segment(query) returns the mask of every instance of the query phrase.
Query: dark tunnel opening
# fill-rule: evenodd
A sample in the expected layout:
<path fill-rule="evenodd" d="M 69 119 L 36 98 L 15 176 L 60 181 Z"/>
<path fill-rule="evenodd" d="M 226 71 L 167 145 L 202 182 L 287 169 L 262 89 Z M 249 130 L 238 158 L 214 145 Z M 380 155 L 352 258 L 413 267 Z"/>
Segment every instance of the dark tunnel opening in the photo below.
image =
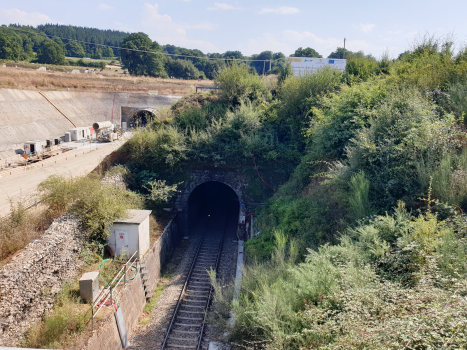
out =
<path fill-rule="evenodd" d="M 130 127 L 143 127 L 147 125 L 150 122 L 155 119 L 155 114 L 146 110 L 140 110 L 136 112 L 130 117 L 129 123 L 130 121 Z"/>
<path fill-rule="evenodd" d="M 237 194 L 228 186 L 220 182 L 210 181 L 200 185 L 193 190 L 188 200 L 188 226 L 190 234 L 194 233 L 205 227 L 208 222 L 216 227 L 220 228 L 224 227 L 226 231 L 226 236 L 236 236 L 238 219 L 240 204 Z"/>

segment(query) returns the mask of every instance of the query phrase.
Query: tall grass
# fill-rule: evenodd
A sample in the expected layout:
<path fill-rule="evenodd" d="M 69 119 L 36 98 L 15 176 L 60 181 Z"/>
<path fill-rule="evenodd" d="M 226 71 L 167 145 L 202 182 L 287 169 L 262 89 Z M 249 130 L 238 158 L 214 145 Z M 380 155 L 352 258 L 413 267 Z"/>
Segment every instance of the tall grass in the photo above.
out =
<path fill-rule="evenodd" d="M 74 338 L 84 330 L 91 316 L 89 305 L 80 300 L 78 283 L 74 283 L 73 285 L 67 284 L 59 293 L 53 309 L 45 314 L 44 318 L 33 325 L 26 334 L 21 346 L 32 348 L 61 348 L 67 345 L 72 345 Z"/>
<path fill-rule="evenodd" d="M 42 235 L 53 220 L 53 217 L 49 216 L 46 209 L 42 206 L 29 210 L 24 207 L 21 201 L 15 203 L 11 203 L 11 207 L 9 215 L 0 219 L 0 266 L 2 261 L 24 247 L 32 240 L 37 238 Z"/>
<path fill-rule="evenodd" d="M 371 208 L 369 198 L 369 194 L 370 182 L 365 177 L 365 173 L 361 171 L 353 176 L 352 177 L 350 183 L 349 209 L 353 213 L 355 220 L 363 218 L 369 215 Z"/>

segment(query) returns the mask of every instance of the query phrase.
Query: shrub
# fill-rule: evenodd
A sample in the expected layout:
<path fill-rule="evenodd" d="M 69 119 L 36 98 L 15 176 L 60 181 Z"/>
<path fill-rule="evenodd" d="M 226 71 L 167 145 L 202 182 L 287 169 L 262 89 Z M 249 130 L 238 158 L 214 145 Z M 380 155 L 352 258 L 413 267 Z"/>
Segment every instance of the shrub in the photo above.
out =
<path fill-rule="evenodd" d="M 162 126 L 156 129 L 144 129 L 136 131 L 131 139 L 123 146 L 122 151 L 129 153 L 129 160 L 138 164 L 145 168 L 153 170 L 166 169 L 174 171 L 180 168 L 180 162 L 185 159 L 188 148 L 185 141 L 185 136 L 172 126 Z"/>
<path fill-rule="evenodd" d="M 108 228 L 115 220 L 124 216 L 127 209 L 140 207 L 140 198 L 132 192 L 108 184 L 104 184 L 100 182 L 99 178 L 88 177 L 66 178 L 55 176 L 41 183 L 39 186 L 41 193 L 40 197 L 43 202 L 49 206 L 50 210 L 54 211 L 71 208 L 71 210 L 81 221 L 81 225 L 91 239 L 96 240 L 105 240 L 110 233 Z"/>
<path fill-rule="evenodd" d="M 302 146 L 303 140 L 303 135 L 302 130 L 305 125 L 306 121 L 305 117 L 311 108 L 317 105 L 321 97 L 328 92 L 335 90 L 340 84 L 342 77 L 342 73 L 334 69 L 321 69 L 318 72 L 301 76 L 290 76 L 283 81 L 278 96 L 279 103 L 277 113 L 278 114 L 279 132 L 284 138 L 292 140 L 296 145 Z"/>
<path fill-rule="evenodd" d="M 313 116 L 309 127 L 307 131 L 309 150 L 316 159 L 335 160 L 341 158 L 351 138 L 354 137 L 356 131 L 364 127 L 369 125 L 369 120 L 374 115 L 373 110 L 381 104 L 383 100 L 391 94 L 391 88 L 382 80 L 374 80 L 367 83 L 363 83 L 352 85 L 351 87 L 343 86 L 341 91 L 329 95 L 322 98 L 320 105 L 312 110 Z"/>
<path fill-rule="evenodd" d="M 454 121 L 451 115 L 440 116 L 435 113 L 432 105 L 417 92 L 413 90 L 395 92 L 373 111 L 373 117 L 369 125 L 358 130 L 346 150 L 346 155 L 349 162 L 349 170 L 364 171 L 371 184 L 370 191 L 370 198 L 374 204 L 377 200 L 379 208 L 388 208 L 395 205 L 398 199 L 410 202 L 414 200 L 420 187 L 418 180 L 417 164 L 420 159 L 429 159 L 433 165 L 440 161 L 442 157 L 456 147 L 456 139 L 449 137 Z"/>
<path fill-rule="evenodd" d="M 248 66 L 244 65 L 232 64 L 231 65 L 220 68 L 214 79 L 218 82 L 218 86 L 220 90 L 221 98 L 230 106 L 235 107 L 248 101 L 256 104 L 267 100 L 270 98 L 270 94 L 265 84 L 257 74 L 250 74 Z"/>

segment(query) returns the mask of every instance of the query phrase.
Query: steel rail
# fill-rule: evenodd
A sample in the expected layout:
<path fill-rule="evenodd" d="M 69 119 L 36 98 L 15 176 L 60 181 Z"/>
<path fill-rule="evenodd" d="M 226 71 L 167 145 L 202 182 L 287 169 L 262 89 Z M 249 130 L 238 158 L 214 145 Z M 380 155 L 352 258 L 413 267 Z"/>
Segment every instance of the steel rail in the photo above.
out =
<path fill-rule="evenodd" d="M 212 301 L 213 287 L 211 282 L 211 284 L 209 294 L 206 303 L 204 316 L 198 342 L 197 350 L 200 350 L 202 345 L 202 340 L 205 327 L 206 323 L 207 313 Z M 219 263 L 220 261 L 223 245 L 224 244 L 225 228 L 224 229 L 224 233 L 221 240 L 219 244 L 218 252 L 215 265 L 215 269 L 216 275 L 217 275 Z"/>
<path fill-rule="evenodd" d="M 200 241 L 200 242 L 197 248 L 188 274 L 184 284 L 177 301 L 176 307 L 172 316 L 171 321 L 167 330 L 167 333 L 161 348 L 161 350 L 163 350 L 166 348 L 168 340 L 176 318 L 179 309 L 181 305 L 182 300 L 184 296 L 189 282 L 197 260 L 202 244 L 203 244 L 206 233 L 205 233 Z"/>
<path fill-rule="evenodd" d="M 190 269 L 179 297 L 174 311 L 163 343 L 160 350 L 164 350 L 169 347 L 168 342 L 185 295 L 187 288 L 190 283 L 193 271 L 198 261 L 200 251 L 205 240 L 206 235 L 206 230 L 198 246 L 190 267 Z M 198 342 L 195 349 L 199 350 L 202 348 L 202 342 L 205 329 L 208 310 L 211 304 L 214 289 L 211 283 L 209 281 L 210 287 L 206 302 L 203 308 L 204 314 L 198 335 Z M 227 221 L 228 219 L 226 218 L 221 238 L 219 242 L 214 266 L 214 271 L 218 272 L 218 269 L 221 258 L 225 236 Z M 190 346 L 186 346 L 187 349 Z M 194 344 L 193 348 L 195 348 Z"/>

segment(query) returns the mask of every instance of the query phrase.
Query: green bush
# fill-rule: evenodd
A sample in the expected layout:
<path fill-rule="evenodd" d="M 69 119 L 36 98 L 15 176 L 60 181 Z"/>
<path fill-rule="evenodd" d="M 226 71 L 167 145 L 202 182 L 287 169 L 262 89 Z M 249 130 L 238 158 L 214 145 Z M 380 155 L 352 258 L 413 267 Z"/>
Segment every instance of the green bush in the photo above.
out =
<path fill-rule="evenodd" d="M 397 201 L 401 199 L 408 202 L 415 200 L 420 190 L 420 186 L 417 165 L 420 159 L 430 159 L 430 163 L 435 164 L 441 160 L 444 155 L 456 148 L 456 140 L 450 137 L 454 121 L 451 115 L 440 116 L 435 113 L 433 105 L 414 90 L 404 90 L 399 92 L 395 92 L 373 111 L 373 117 L 369 125 L 358 130 L 346 149 L 345 153 L 349 163 L 349 171 L 364 171 L 371 184 L 370 191 L 370 199 L 374 205 L 377 201 L 379 208 L 388 208 L 395 205 Z"/>
<path fill-rule="evenodd" d="M 163 169 L 174 171 L 181 167 L 181 163 L 186 157 L 186 153 L 188 149 L 184 135 L 178 131 L 174 126 L 162 126 L 156 129 L 147 129 L 137 130 L 132 137 L 122 148 L 122 152 L 128 153 L 130 161 L 140 165 L 144 168 L 156 171 Z"/>
<path fill-rule="evenodd" d="M 295 147 L 302 147 L 303 141 L 303 128 L 308 120 L 306 117 L 309 111 L 312 107 L 317 106 L 322 96 L 331 91 L 337 89 L 341 82 L 342 78 L 342 73 L 334 69 L 322 69 L 315 73 L 302 76 L 290 76 L 283 81 L 278 96 L 277 114 L 278 118 L 277 122 L 278 126 L 278 130 L 282 137 L 293 142 Z"/>
<path fill-rule="evenodd" d="M 221 98 L 229 105 L 236 107 L 242 103 L 251 102 L 257 104 L 270 99 L 270 93 L 265 84 L 257 74 L 251 74 L 247 65 L 232 64 L 231 65 L 220 68 L 215 77 L 216 81 L 220 90 Z"/>
<path fill-rule="evenodd" d="M 80 220 L 83 228 L 87 233 L 90 239 L 97 240 L 105 240 L 110 233 L 109 228 L 113 222 L 117 219 L 125 216 L 127 210 L 132 208 L 136 209 L 140 207 L 141 203 L 141 199 L 134 193 L 121 188 L 117 188 L 111 185 L 101 183 L 99 178 L 88 177 L 66 178 L 57 176 L 53 176 L 43 182 L 39 186 L 41 201 L 48 206 L 53 213 L 70 209 Z"/>

